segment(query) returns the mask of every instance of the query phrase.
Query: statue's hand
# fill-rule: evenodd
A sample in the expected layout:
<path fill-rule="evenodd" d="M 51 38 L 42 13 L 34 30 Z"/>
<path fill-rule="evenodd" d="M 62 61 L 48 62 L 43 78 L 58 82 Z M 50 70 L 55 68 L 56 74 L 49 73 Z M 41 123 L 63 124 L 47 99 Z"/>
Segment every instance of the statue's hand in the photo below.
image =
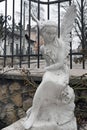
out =
<path fill-rule="evenodd" d="M 62 91 L 61 96 L 62 102 L 67 104 L 68 102 L 68 104 L 73 101 L 74 101 L 75 96 L 74 95 L 73 89 L 70 87 L 68 86 Z"/>

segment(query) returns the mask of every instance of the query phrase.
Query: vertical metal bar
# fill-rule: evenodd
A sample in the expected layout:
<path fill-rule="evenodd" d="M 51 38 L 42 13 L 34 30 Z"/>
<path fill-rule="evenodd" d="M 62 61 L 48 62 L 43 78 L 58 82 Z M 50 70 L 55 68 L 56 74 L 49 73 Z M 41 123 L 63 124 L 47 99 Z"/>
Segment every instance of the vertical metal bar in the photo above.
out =
<path fill-rule="evenodd" d="M 70 69 L 72 69 L 72 42 L 70 40 Z M 70 31 L 70 36 L 72 39 L 72 33 Z M 71 4 L 71 0 L 69 2 L 69 7 Z"/>
<path fill-rule="evenodd" d="M 20 11 L 20 64 L 19 65 L 21 69 L 21 67 L 22 55 L 22 1 L 24 0 L 21 0 L 20 3 L 20 8 L 21 6 Z"/>
<path fill-rule="evenodd" d="M 39 26 L 38 29 L 38 59 L 37 66 L 39 69 L 40 65 L 40 55 L 39 57 L 40 49 L 40 39 L 39 30 Z M 40 0 L 38 0 L 38 20 L 40 20 L 40 2 L 39 4 Z"/>
<path fill-rule="evenodd" d="M 5 0 L 5 36 L 4 49 L 4 68 L 6 65 L 6 44 L 7 32 L 7 0 Z"/>
<path fill-rule="evenodd" d="M 72 42 L 70 40 L 70 69 L 72 69 Z M 72 34 L 70 32 L 70 36 L 72 39 Z"/>
<path fill-rule="evenodd" d="M 58 2 L 58 39 L 60 36 L 60 2 Z M 61 0 L 59 0 L 59 1 L 60 1 Z"/>
<path fill-rule="evenodd" d="M 69 0 L 69 5 L 71 5 L 71 0 Z"/>
<path fill-rule="evenodd" d="M 29 36 L 28 45 L 28 55 L 29 53 L 28 58 L 28 66 L 30 69 L 30 39 L 31 27 L 31 0 L 29 0 L 29 23 L 28 32 Z"/>
<path fill-rule="evenodd" d="M 24 0 L 23 7 L 24 5 L 23 12 L 23 55 L 25 52 L 25 8 L 26 4 Z"/>
<path fill-rule="evenodd" d="M 82 42 L 81 40 L 82 44 L 82 48 L 84 51 L 84 22 L 83 18 L 84 20 L 83 16 L 84 10 L 83 4 L 83 0 L 81 0 L 81 18 L 82 30 L 81 34 L 82 36 Z M 84 53 L 83 55 L 83 69 L 85 69 L 85 64 L 84 57 Z"/>
<path fill-rule="evenodd" d="M 11 67 L 13 67 L 13 63 L 14 53 L 14 21 L 15 17 L 14 19 L 15 7 L 15 0 L 13 0 L 13 8 L 12 17 L 13 15 L 12 22 L 12 60 Z"/>
<path fill-rule="evenodd" d="M 16 55 L 18 55 L 18 44 L 16 44 Z"/>
<path fill-rule="evenodd" d="M 50 14 L 49 16 L 50 12 L 50 8 L 49 4 L 50 0 L 48 0 L 48 9 L 47 7 L 48 11 L 47 10 L 48 21 L 50 18 Z"/>

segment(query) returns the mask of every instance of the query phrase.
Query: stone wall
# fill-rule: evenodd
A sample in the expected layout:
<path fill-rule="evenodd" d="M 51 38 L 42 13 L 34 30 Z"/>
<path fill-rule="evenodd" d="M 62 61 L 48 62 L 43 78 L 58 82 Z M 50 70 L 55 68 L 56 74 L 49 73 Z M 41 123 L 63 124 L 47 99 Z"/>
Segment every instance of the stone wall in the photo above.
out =
<path fill-rule="evenodd" d="M 19 80 L 14 78 L 12 79 L 10 79 L 2 77 L 1 79 L 0 77 L 0 114 L 1 112 L 0 116 L 0 120 L 2 121 L 7 125 L 11 124 L 21 118 L 25 116 L 25 113 L 30 106 L 31 108 L 33 96 L 35 92 L 36 88 L 33 86 L 31 86 L 35 83 L 32 83 L 32 81 L 24 79 Z"/>
<path fill-rule="evenodd" d="M 33 69 L 32 75 L 29 70 L 20 69 L 16 69 L 12 68 L 13 69 L 7 69 L 6 67 L 6 70 L 1 70 L 0 73 L 0 129 L 1 127 L 2 121 L 3 123 L 4 121 L 5 125 L 9 125 L 21 118 L 25 116 L 28 108 L 31 107 L 33 98 L 35 91 L 38 86 L 38 85 L 42 79 L 42 76 L 43 74 L 41 70 L 40 71 L 38 70 L 36 71 Z M 75 115 L 76 113 L 77 120 L 79 125 L 83 123 L 85 121 L 87 121 L 87 85 L 87 76 L 83 75 L 83 78 L 82 76 L 78 76 L 77 79 L 74 75 L 74 77 L 70 77 L 70 86 L 74 88 L 76 98 L 75 102 L 76 106 Z M 38 81 L 38 84 L 35 83 Z M 82 110 L 84 111 L 81 111 Z"/>

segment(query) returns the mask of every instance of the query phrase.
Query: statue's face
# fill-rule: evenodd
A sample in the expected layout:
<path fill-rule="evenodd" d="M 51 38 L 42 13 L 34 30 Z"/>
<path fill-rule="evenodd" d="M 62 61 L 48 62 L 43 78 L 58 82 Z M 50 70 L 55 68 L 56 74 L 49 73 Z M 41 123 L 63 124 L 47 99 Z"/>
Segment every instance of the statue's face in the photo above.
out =
<path fill-rule="evenodd" d="M 41 23 L 40 26 L 40 32 L 46 43 L 47 41 L 48 45 L 51 41 L 52 42 L 57 34 L 57 27 L 56 23 L 51 21 L 46 21 L 48 22 Z"/>

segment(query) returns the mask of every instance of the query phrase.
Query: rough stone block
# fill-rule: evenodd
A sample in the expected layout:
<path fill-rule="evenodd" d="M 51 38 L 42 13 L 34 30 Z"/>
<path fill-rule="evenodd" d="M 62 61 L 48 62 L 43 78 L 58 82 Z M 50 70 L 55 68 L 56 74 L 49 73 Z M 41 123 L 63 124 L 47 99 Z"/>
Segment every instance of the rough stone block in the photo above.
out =
<path fill-rule="evenodd" d="M 19 83 L 16 82 L 12 83 L 9 87 L 10 93 L 13 93 L 15 91 L 20 90 L 21 87 Z"/>
<path fill-rule="evenodd" d="M 11 96 L 11 99 L 16 106 L 21 107 L 23 103 L 21 94 L 19 93 L 13 93 L 15 94 Z"/>
<path fill-rule="evenodd" d="M 32 98 L 30 98 L 26 100 L 23 102 L 23 108 L 25 111 L 29 109 L 27 108 L 30 108 L 32 104 Z"/>

